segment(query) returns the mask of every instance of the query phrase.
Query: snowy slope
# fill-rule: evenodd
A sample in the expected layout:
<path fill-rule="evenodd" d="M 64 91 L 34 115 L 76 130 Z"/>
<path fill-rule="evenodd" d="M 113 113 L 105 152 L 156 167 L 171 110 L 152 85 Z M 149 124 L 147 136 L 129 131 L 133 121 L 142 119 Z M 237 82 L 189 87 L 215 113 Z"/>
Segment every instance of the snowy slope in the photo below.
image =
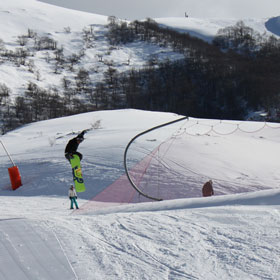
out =
<path fill-rule="evenodd" d="M 1 30 L 1 38 L 5 40 L 11 40 L 16 36 L 26 33 L 28 28 L 33 29 L 36 31 L 54 33 L 60 31 L 62 32 L 65 27 L 69 27 L 75 30 L 81 29 L 90 24 L 107 24 L 107 17 L 105 16 L 87 13 L 59 7 L 32 0 L 26 0 L 22 1 L 16 0 L 2 2 L 0 11 L 1 15 L 1 23 L 6 23 L 5 28 Z"/>
<path fill-rule="evenodd" d="M 154 150 L 159 149 L 157 153 L 150 161 L 150 166 L 141 168 L 143 182 L 152 190 L 153 183 L 160 181 L 163 186 L 165 180 L 172 184 L 173 188 L 182 187 L 187 190 L 179 197 L 175 190 L 175 198 L 182 197 L 200 197 L 201 184 L 209 179 L 215 180 L 216 186 L 216 194 L 225 194 L 238 193 L 279 187 L 280 180 L 278 156 L 279 152 L 279 136 L 280 130 L 276 124 L 265 125 L 260 122 L 248 122 L 226 121 L 188 118 L 189 119 L 150 133 L 138 139 L 129 148 L 127 161 L 129 170 Z M 83 163 L 86 174 L 86 182 L 89 186 L 88 191 L 80 195 L 84 198 L 90 199 L 121 177 L 124 173 L 123 157 L 125 148 L 130 139 L 140 132 L 151 127 L 169 121 L 182 117 L 171 113 L 149 112 L 138 110 L 116 110 L 92 112 L 39 122 L 23 126 L 1 137 L 3 142 L 11 152 L 23 174 L 23 181 L 27 183 L 26 188 L 19 189 L 17 193 L 28 196 L 43 194 L 65 195 L 65 189 L 72 181 L 71 171 L 64 157 L 64 149 L 68 141 L 79 132 L 85 129 L 90 129 L 86 135 L 86 139 L 80 147 L 81 153 L 86 154 Z M 10 163 L 3 150 L 0 154 L 1 164 L 6 168 Z M 4 195 L 9 183 L 9 179 L 7 173 L 2 179 L 2 190 Z M 161 171 L 162 178 L 153 175 L 153 169 L 155 174 Z M 8 189 L 6 194 L 12 193 Z M 21 144 L 17 145 L 20 138 Z M 42 180 L 47 183 L 42 185 Z M 34 164 L 38 165 L 35 170 Z"/>
<path fill-rule="evenodd" d="M 108 44 L 106 37 L 107 29 L 107 16 L 98 15 L 59 7 L 33 0 L 11 0 L 9 1 L 2 1 L 0 9 L 0 24 L 5 27 L 0 30 L 0 37 L 6 50 L 13 51 L 21 47 L 18 41 L 19 36 L 26 36 L 29 30 L 36 33 L 40 38 L 46 36 L 55 41 L 59 49 L 63 47 L 63 53 L 66 60 L 74 54 L 84 53 L 78 64 L 74 65 L 73 69 L 69 69 L 69 65 L 57 71 L 54 51 L 46 50 L 34 51 L 34 39 L 29 38 L 25 48 L 30 52 L 24 65 L 19 66 L 11 62 L 6 61 L 0 65 L 1 82 L 11 89 L 11 99 L 24 93 L 30 81 L 45 89 L 57 87 L 59 92 L 63 92 L 62 79 L 65 77 L 75 85 L 75 77 L 79 69 L 83 68 L 88 71 L 93 86 L 103 79 L 103 73 L 108 70 L 109 64 L 120 72 L 127 71 L 132 68 L 137 69 L 142 68 L 150 58 L 156 56 L 159 61 L 182 59 L 182 55 L 174 52 L 169 48 L 163 48 L 156 45 L 141 42 L 137 42 L 114 48 Z M 179 18 L 161 18 L 155 19 L 158 23 L 198 37 L 210 41 L 220 28 L 235 24 L 239 19 L 213 19 Z M 267 32 L 269 34 L 279 35 L 279 17 L 268 19 L 242 19 L 245 23 L 261 33 Z M 92 46 L 86 46 L 83 37 L 83 31 L 92 28 L 94 39 L 90 44 Z M 29 65 L 34 65 L 31 71 Z"/>
<path fill-rule="evenodd" d="M 279 36 L 280 22 L 280 17 L 266 18 L 243 18 L 245 19 L 227 18 L 223 19 L 217 18 L 187 18 L 174 18 L 171 17 L 167 18 L 159 18 L 155 19 L 157 23 L 167 27 L 171 27 L 178 31 L 182 32 L 186 32 L 201 39 L 206 41 L 211 42 L 212 40 L 219 30 L 229 26 L 234 26 L 238 21 L 242 20 L 246 26 L 250 27 L 261 34 L 273 35 L 277 37 Z"/>
<path fill-rule="evenodd" d="M 11 191 L 7 169 L 11 164 L 4 151 L 0 150 L 1 173 L 0 192 L 1 197 L 0 212 L 0 256 L 1 260 L 0 279 L 157 279 L 279 279 L 280 267 L 279 227 L 280 207 L 278 146 L 280 129 L 278 124 L 271 124 L 257 132 L 250 133 L 264 126 L 260 122 L 240 122 L 239 126 L 247 133 L 239 131 L 223 136 L 208 130 L 214 122 L 216 131 L 222 133 L 231 132 L 237 122 L 226 121 L 220 126 L 213 120 L 190 119 L 182 125 L 175 125 L 139 139 L 133 148 L 134 159 L 143 157 L 142 148 L 152 149 L 173 134 L 179 142 L 172 141 L 173 151 L 180 150 L 176 158 L 179 164 L 191 151 L 192 164 L 189 168 L 199 167 L 201 173 L 198 177 L 198 194 L 201 188 L 200 175 L 210 170 L 229 177 L 241 176 L 245 186 L 253 178 L 258 188 L 252 188 L 250 192 L 236 194 L 228 187 L 229 194 L 218 194 L 209 198 L 196 197 L 116 206 L 112 204 L 93 203 L 91 199 L 97 191 L 110 185 L 124 174 L 123 155 L 125 146 L 135 134 L 151 127 L 181 117 L 174 114 L 133 110 L 119 110 L 89 113 L 30 124 L 9 133 L 1 137 L 22 175 L 23 186 L 15 191 Z M 72 181 L 69 166 L 63 155 L 65 144 L 80 130 L 92 127 L 78 150 L 85 155 L 82 162 L 87 191 L 78 194 L 80 210 L 70 211 L 67 190 Z M 257 163 L 244 171 L 245 162 L 251 160 Z M 225 146 L 229 151 L 231 164 L 225 159 Z M 214 189 L 219 187 L 219 177 L 214 182 Z M 251 143 L 253 150 L 246 154 Z M 188 133 L 185 138 L 181 130 Z M 169 177 L 173 185 L 175 178 Z M 94 128 L 97 121 L 101 124 Z M 180 169 L 182 165 L 174 165 Z"/>
<path fill-rule="evenodd" d="M 33 82 L 42 88 L 47 89 L 57 87 L 62 93 L 62 79 L 65 77 L 74 84 L 78 70 L 82 68 L 88 71 L 93 85 L 103 79 L 103 73 L 108 70 L 109 66 L 116 68 L 120 72 L 124 72 L 132 68 L 137 69 L 143 67 L 152 55 L 156 55 L 159 60 L 172 59 L 182 59 L 182 55 L 174 52 L 169 48 L 162 48 L 158 46 L 141 42 L 128 44 L 117 48 L 112 48 L 106 37 L 108 20 L 106 16 L 98 15 L 59 7 L 32 0 L 13 0 L 1 2 L 0 13 L 0 25 L 6 27 L 0 30 L 0 37 L 6 50 L 13 51 L 22 47 L 18 41 L 18 36 L 26 36 L 29 30 L 36 33 L 39 38 L 47 37 L 57 42 L 57 49 L 62 48 L 64 57 L 66 60 L 74 54 L 84 53 L 79 62 L 72 69 L 64 68 L 55 73 L 55 55 L 54 51 L 48 50 L 42 50 L 38 51 L 34 49 L 35 38 L 29 38 L 27 43 L 24 48 L 29 50 L 29 55 L 26 59 L 25 65 L 18 66 L 13 63 L 6 61 L 0 65 L 1 82 L 6 84 L 12 91 L 11 98 L 22 94 L 26 89 L 29 82 Z M 90 45 L 86 45 L 83 37 L 85 29 L 87 31 L 92 30 L 94 38 Z M 34 65 L 32 72 L 29 68 L 30 63 Z"/>
<path fill-rule="evenodd" d="M 226 201 L 219 207 L 173 210 L 179 201 L 168 202 L 165 206 L 166 210 L 154 212 L 152 206 L 162 204 L 158 202 L 136 207 L 136 212 L 114 214 L 115 208 L 105 215 L 93 216 L 78 215 L 75 211 L 71 216 L 66 209 L 68 201 L 64 199 L 37 197 L 33 199 L 14 197 L 7 198 L 1 203 L 0 244 L 6 247 L 6 251 L 0 250 L 1 259 L 10 260 L 11 255 L 16 257 L 0 269 L 0 279 L 24 279 L 22 269 L 28 279 L 54 279 L 50 269 L 54 264 L 54 257 L 58 260 L 64 251 L 66 257 L 56 264 L 56 269 L 60 279 L 159 279 L 259 279 L 279 279 L 279 223 L 280 211 L 279 204 L 271 203 L 269 198 L 260 196 L 263 205 L 246 205 L 228 206 Z M 39 238 L 34 239 L 34 234 L 45 237 L 37 246 L 41 249 L 44 245 L 49 248 L 49 252 L 55 252 L 55 256 L 49 258 L 47 253 L 38 258 L 37 262 L 49 273 L 49 277 L 43 278 L 47 273 L 36 275 L 38 268 L 31 266 L 29 270 L 24 265 L 31 263 L 32 257 L 30 245 Z M 7 229 L 7 223 L 13 223 L 13 231 Z M 29 245 L 25 253 L 15 248 L 21 248 Z M 18 234 L 19 228 L 24 230 L 25 234 Z M 61 264 L 65 264 L 65 269 L 61 270 Z M 12 278 L 3 277 L 4 273 Z M 68 276 L 72 271 L 72 278 Z M 20 220 L 14 218 L 25 218 Z M 66 265 L 68 259 L 70 264 Z"/>

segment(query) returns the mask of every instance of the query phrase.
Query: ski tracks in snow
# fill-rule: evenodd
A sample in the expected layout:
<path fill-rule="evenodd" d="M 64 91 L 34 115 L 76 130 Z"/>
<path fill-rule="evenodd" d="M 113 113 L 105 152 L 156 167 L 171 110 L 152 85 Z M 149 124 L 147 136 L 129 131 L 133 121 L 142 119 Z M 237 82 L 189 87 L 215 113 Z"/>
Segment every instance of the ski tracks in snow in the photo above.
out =
<path fill-rule="evenodd" d="M 279 208 L 261 207 L 256 209 L 249 206 L 240 206 L 240 210 L 236 210 L 234 206 L 184 210 L 153 212 L 112 214 L 97 216 L 80 216 L 71 215 L 71 220 L 64 225 L 69 229 L 60 231 L 60 238 L 67 242 L 65 238 L 76 238 L 72 244 L 75 248 L 67 247 L 68 251 L 80 252 L 75 258 L 83 261 L 90 270 L 84 272 L 80 268 L 84 263 L 73 263 L 74 267 L 78 272 L 80 279 L 90 280 L 93 276 L 97 279 L 115 280 L 119 279 L 134 280 L 141 279 L 169 280 L 186 279 L 194 280 L 203 278 L 208 280 L 225 279 L 234 279 L 236 275 L 245 279 L 251 280 L 277 279 L 280 272 L 280 246 L 275 244 L 274 240 L 279 237 L 279 228 L 276 221 L 279 216 Z M 69 230 L 69 236 L 65 236 L 64 232 Z M 265 223 L 266 227 L 261 226 Z"/>
<path fill-rule="evenodd" d="M 23 218 L 12 218 L 8 219 L 0 219 L 0 260 L 1 265 L 0 270 L 0 280 L 13 280 L 18 279 L 23 280 L 64 279 L 66 280 L 77 279 L 60 248 L 56 238 L 53 233 L 43 227 L 40 223 Z"/>
<path fill-rule="evenodd" d="M 33 205 L 29 205 L 28 211 L 18 210 L 17 220 L 6 212 L 5 218 L 0 219 L 0 280 L 14 280 L 15 274 L 20 280 L 45 279 L 69 279 L 90 280 L 94 279 L 119 280 L 186 280 L 205 279 L 209 280 L 224 279 L 271 280 L 279 279 L 280 269 L 280 244 L 274 240 L 280 240 L 279 225 L 280 210 L 279 206 L 232 206 L 196 208 L 162 211 L 143 211 L 124 213 L 109 213 L 105 215 L 84 215 L 76 210 L 71 216 L 69 211 L 39 211 L 39 208 L 29 209 Z M 41 197 L 41 203 L 35 205 L 47 204 L 45 199 Z M 8 273 L 12 272 L 10 279 Z M 58 199 L 53 199 L 56 204 Z M 22 207 L 19 202 L 17 206 Z"/>

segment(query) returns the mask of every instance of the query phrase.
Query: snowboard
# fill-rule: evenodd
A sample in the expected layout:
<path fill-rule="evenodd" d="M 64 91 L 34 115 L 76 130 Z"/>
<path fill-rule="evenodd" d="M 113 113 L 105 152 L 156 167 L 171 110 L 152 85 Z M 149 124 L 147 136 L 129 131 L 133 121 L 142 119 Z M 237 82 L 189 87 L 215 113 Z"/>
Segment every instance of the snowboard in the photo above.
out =
<path fill-rule="evenodd" d="M 75 154 L 74 153 L 73 158 L 70 159 L 70 161 L 72 169 L 73 178 L 75 186 L 76 191 L 79 192 L 84 192 L 85 190 L 84 180 L 83 180 L 81 167 L 80 160 L 79 156 Z"/>

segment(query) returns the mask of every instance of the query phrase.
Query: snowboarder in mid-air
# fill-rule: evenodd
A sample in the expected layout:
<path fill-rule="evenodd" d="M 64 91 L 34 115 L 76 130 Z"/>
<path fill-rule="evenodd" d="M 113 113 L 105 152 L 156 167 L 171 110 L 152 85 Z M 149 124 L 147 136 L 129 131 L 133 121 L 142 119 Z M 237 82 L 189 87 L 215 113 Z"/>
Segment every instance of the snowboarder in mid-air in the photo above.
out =
<path fill-rule="evenodd" d="M 76 154 L 79 156 L 81 162 L 83 155 L 81 153 L 77 152 L 78 147 L 80 143 L 84 140 L 84 135 L 86 132 L 86 130 L 83 130 L 78 136 L 71 139 L 66 146 L 65 151 L 65 157 L 70 161 L 71 158 L 73 158 L 73 155 Z"/>

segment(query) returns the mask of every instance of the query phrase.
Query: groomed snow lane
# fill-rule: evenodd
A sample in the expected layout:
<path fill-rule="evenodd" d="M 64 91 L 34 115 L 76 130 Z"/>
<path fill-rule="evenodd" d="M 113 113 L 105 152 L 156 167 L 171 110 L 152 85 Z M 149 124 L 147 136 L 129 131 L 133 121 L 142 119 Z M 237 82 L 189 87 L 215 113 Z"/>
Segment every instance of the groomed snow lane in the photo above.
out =
<path fill-rule="evenodd" d="M 66 280 L 76 279 L 75 275 L 55 233 L 48 229 L 48 224 L 39 224 L 38 222 L 21 218 L 10 218 L 8 219 L 0 219 L 0 264 L 0 280 L 13 280 L 17 279 L 26 280 L 36 280 L 53 279 Z"/>

